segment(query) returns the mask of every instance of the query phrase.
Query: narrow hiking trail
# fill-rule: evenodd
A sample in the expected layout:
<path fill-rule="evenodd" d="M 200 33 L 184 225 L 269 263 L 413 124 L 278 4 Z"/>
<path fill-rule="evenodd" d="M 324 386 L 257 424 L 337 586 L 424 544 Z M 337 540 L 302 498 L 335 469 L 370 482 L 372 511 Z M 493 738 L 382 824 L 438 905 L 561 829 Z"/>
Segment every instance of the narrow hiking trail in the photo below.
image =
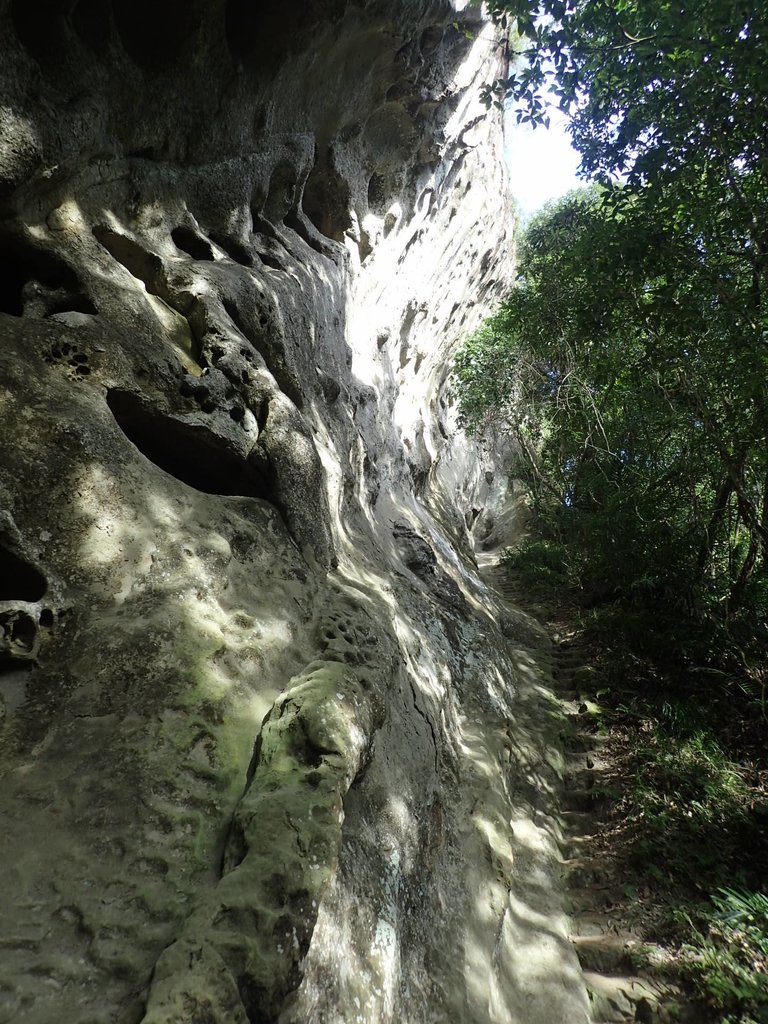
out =
<path fill-rule="evenodd" d="M 514 734 L 530 736 L 538 731 L 541 753 L 548 742 L 553 749 L 542 754 L 550 764 L 558 764 L 558 785 L 551 811 L 559 854 L 568 936 L 579 962 L 594 1024 L 674 1024 L 678 1022 L 702 1024 L 701 1009 L 691 1006 L 673 978 L 670 951 L 647 941 L 641 919 L 629 910 L 627 897 L 632 883 L 617 872 L 611 842 L 611 809 L 630 780 L 624 777 L 611 748 L 614 739 L 601 723 L 599 707 L 584 693 L 582 684 L 591 674 L 590 654 L 568 623 L 544 624 L 520 606 L 526 599 L 503 566 L 499 550 L 477 554 L 481 576 L 497 596 L 505 614 L 517 627 L 503 629 L 513 647 L 527 644 L 539 670 L 534 678 L 528 672 L 519 676 Z M 523 760 L 522 771 L 530 777 L 530 763 Z"/>

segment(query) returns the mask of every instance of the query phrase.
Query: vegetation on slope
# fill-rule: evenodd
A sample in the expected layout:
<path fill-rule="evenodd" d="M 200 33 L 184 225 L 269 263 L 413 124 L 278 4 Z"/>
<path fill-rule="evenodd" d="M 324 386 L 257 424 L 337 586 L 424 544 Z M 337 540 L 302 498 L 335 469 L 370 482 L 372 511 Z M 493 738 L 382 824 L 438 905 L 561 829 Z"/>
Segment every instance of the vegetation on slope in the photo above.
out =
<path fill-rule="evenodd" d="M 524 120 L 546 121 L 547 88 L 570 117 L 573 140 L 593 185 L 544 210 L 529 226 L 519 252 L 519 284 L 499 312 L 466 345 L 456 360 L 455 381 L 462 419 L 469 429 L 502 428 L 517 451 L 518 475 L 528 483 L 542 536 L 509 558 L 517 579 L 574 595 L 583 642 L 595 644 L 600 692 L 611 729 L 629 741 L 626 769 L 636 781 L 622 798 L 636 869 L 664 877 L 678 899 L 678 937 L 688 940 L 690 970 L 724 1020 L 767 1021 L 765 871 L 768 861 L 765 739 L 768 714 L 768 168 L 764 115 L 768 102 L 768 8 L 736 0 L 705 0 L 693 6 L 655 0 L 491 0 L 493 14 L 521 34 L 526 58 L 509 78 L 487 89 L 489 103 L 511 96 Z"/>

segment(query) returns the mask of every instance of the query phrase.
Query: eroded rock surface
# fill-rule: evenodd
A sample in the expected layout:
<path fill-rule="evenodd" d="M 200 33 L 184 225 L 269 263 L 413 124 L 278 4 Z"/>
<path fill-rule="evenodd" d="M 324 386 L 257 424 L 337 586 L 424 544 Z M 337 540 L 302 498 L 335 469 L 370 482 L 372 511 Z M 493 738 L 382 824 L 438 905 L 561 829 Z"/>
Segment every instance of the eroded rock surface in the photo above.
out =
<path fill-rule="evenodd" d="M 0 1021 L 30 1024 L 230 1024 L 242 1021 L 579 1023 L 588 1019 L 584 989 L 559 910 L 555 826 L 547 816 L 559 773 L 532 732 L 517 690 L 538 677 L 545 640 L 525 621 L 512 632 L 476 570 L 469 531 L 493 487 L 494 467 L 455 433 L 444 388 L 450 351 L 508 287 L 514 226 L 506 203 L 500 120 L 479 106 L 479 85 L 500 72 L 505 49 L 477 8 L 446 0 L 326 0 L 288 5 L 274 1 L 3 0 L 0 129 L 0 414 L 0 730 Z"/>

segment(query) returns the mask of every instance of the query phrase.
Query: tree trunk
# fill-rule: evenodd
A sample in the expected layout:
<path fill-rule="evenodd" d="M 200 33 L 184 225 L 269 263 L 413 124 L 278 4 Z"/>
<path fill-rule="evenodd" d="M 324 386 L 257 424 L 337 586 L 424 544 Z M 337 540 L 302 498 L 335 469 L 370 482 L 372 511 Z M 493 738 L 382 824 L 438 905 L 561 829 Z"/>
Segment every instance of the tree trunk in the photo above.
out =
<path fill-rule="evenodd" d="M 726 473 L 717 491 L 713 510 L 699 549 L 697 560 L 697 573 L 699 577 L 703 576 L 709 565 L 711 560 L 718 533 L 734 488 L 730 473 Z"/>
<path fill-rule="evenodd" d="M 754 571 L 760 546 L 757 534 L 753 531 L 750 537 L 750 543 L 747 555 L 743 564 L 738 578 L 732 587 L 728 602 L 728 612 L 730 616 L 742 607 L 747 585 Z"/>

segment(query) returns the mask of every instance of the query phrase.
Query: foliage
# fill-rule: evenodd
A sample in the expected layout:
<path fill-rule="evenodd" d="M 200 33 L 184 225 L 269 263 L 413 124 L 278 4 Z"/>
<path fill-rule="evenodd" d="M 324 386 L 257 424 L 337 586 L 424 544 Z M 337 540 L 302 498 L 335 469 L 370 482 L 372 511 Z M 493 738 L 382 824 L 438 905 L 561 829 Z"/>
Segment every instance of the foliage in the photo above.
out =
<path fill-rule="evenodd" d="M 688 971 L 695 983 L 709 1003 L 726 1014 L 721 1020 L 726 1024 L 766 1024 L 768 1020 L 768 896 L 762 893 L 722 889 L 712 900 L 714 909 L 708 916 L 708 931 L 694 930 L 693 940 L 685 949 Z"/>
<path fill-rule="evenodd" d="M 722 318 L 729 310 L 734 322 L 723 340 L 738 342 L 742 330 L 745 343 L 722 353 L 725 359 L 749 359 L 752 376 L 764 372 L 761 345 L 768 329 L 765 287 L 768 276 L 768 167 L 763 112 L 768 102 L 768 63 L 764 58 L 768 27 L 768 7 L 741 0 L 705 0 L 690 6 L 655 0 L 489 0 L 490 12 L 519 39 L 521 52 L 509 76 L 490 87 L 486 98 L 511 96 L 522 120 L 543 123 L 552 94 L 569 117 L 573 143 L 582 156 L 582 172 L 606 186 L 602 201 L 604 222 L 612 210 L 627 215 L 626 229 L 684 234 L 689 244 L 676 255 L 676 266 L 667 264 L 667 313 L 675 300 L 674 288 L 685 284 L 689 259 L 699 293 L 709 290 L 709 299 Z M 753 386 L 748 394 L 733 395 L 733 401 L 753 403 L 731 407 L 728 415 L 765 417 L 765 397 Z M 608 263 L 595 252 L 581 251 L 587 280 Z M 597 315 L 593 291 L 584 305 Z M 654 368 L 662 374 L 667 368 L 655 361 Z"/>
<path fill-rule="evenodd" d="M 709 729 L 702 727 L 682 734 L 667 723 L 658 722 L 648 736 L 640 740 L 630 755 L 635 774 L 633 788 L 626 800 L 623 813 L 638 823 L 639 831 L 632 850 L 632 860 L 637 868 L 653 875 L 706 890 L 727 878 L 727 873 L 741 871 L 745 844 L 754 838 L 749 817 L 752 795 L 738 764 L 732 761 Z"/>
<path fill-rule="evenodd" d="M 768 780 L 760 738 L 752 732 L 747 740 L 740 724 L 745 706 L 727 685 L 714 690 L 711 679 L 694 677 L 677 690 L 657 668 L 654 653 L 638 654 L 640 646 L 614 609 L 612 632 L 591 645 L 587 628 L 578 630 L 579 645 L 586 643 L 595 653 L 588 670 L 573 677 L 582 701 L 599 700 L 617 778 L 623 779 L 619 801 L 612 810 L 612 820 L 622 835 L 623 877 L 637 876 L 658 895 L 666 892 L 673 903 L 696 907 L 705 895 L 724 885 L 762 886 L 768 853 Z M 677 935 L 680 931 L 666 922 L 664 928 Z"/>
<path fill-rule="evenodd" d="M 511 573 L 524 585 L 531 588 L 546 588 L 562 586 L 568 579 L 568 554 L 564 546 L 545 540 L 526 540 L 519 548 L 506 550 L 502 557 L 502 562 L 506 569 Z"/>
<path fill-rule="evenodd" d="M 684 974 L 711 1011 L 700 1018 L 743 1024 L 766 1024 L 768 1012 L 765 967 L 765 922 L 761 934 L 745 935 L 743 927 L 722 927 L 716 911 L 714 918 L 708 895 L 725 886 L 741 887 L 749 894 L 765 885 L 764 865 L 768 862 L 768 777 L 760 765 L 763 751 L 758 747 L 752 760 L 743 748 L 743 736 L 733 733 L 741 709 L 734 708 L 731 694 L 718 701 L 707 692 L 706 684 L 673 697 L 651 661 L 633 656 L 620 634 L 614 633 L 612 651 L 602 643 L 595 650 L 596 661 L 577 677 L 582 706 L 590 708 L 590 693 L 601 699 L 601 722 L 608 738 L 602 752 L 610 766 L 610 778 L 620 794 L 601 824 L 601 835 L 611 838 L 598 849 L 598 856 L 607 857 L 623 884 L 630 919 L 641 914 L 647 938 L 684 948 L 664 959 Z M 588 638 L 579 631 L 579 646 Z"/>
<path fill-rule="evenodd" d="M 455 371 L 460 383 L 460 425 L 472 432 L 481 432 L 500 422 L 505 423 L 507 409 L 513 414 L 518 398 L 517 378 L 514 346 L 511 341 L 503 310 L 497 316 L 490 318 L 470 337 L 456 357 Z"/>
<path fill-rule="evenodd" d="M 510 76 L 490 87 L 487 98 L 509 96 L 518 103 L 522 120 L 544 121 L 550 90 L 562 109 L 570 115 L 574 140 L 587 175 L 608 178 L 625 174 L 631 186 L 661 183 L 682 176 L 702 194 L 718 195 L 736 171 L 765 177 L 764 110 L 768 92 L 768 69 L 764 52 L 768 23 L 768 8 L 745 0 L 704 0 L 687 6 L 663 0 L 489 0 L 491 14 L 504 25 L 513 24 L 522 41 L 521 57 Z"/>
<path fill-rule="evenodd" d="M 695 229 L 649 219 L 647 206 L 627 198 L 619 211 L 596 185 L 550 206 L 531 223 L 520 247 L 519 283 L 500 312 L 464 347 L 455 364 L 455 387 L 464 424 L 478 430 L 491 419 L 515 442 L 519 473 L 527 482 L 546 530 L 570 549 L 570 569 L 590 602 L 619 598 L 626 607 L 647 608 L 697 630 L 697 645 L 682 660 L 708 662 L 727 653 L 741 665 L 745 651 L 754 665 L 764 651 L 768 580 L 768 410 L 764 385 L 768 375 L 768 348 L 750 310 L 752 277 L 739 258 L 709 247 Z"/>

